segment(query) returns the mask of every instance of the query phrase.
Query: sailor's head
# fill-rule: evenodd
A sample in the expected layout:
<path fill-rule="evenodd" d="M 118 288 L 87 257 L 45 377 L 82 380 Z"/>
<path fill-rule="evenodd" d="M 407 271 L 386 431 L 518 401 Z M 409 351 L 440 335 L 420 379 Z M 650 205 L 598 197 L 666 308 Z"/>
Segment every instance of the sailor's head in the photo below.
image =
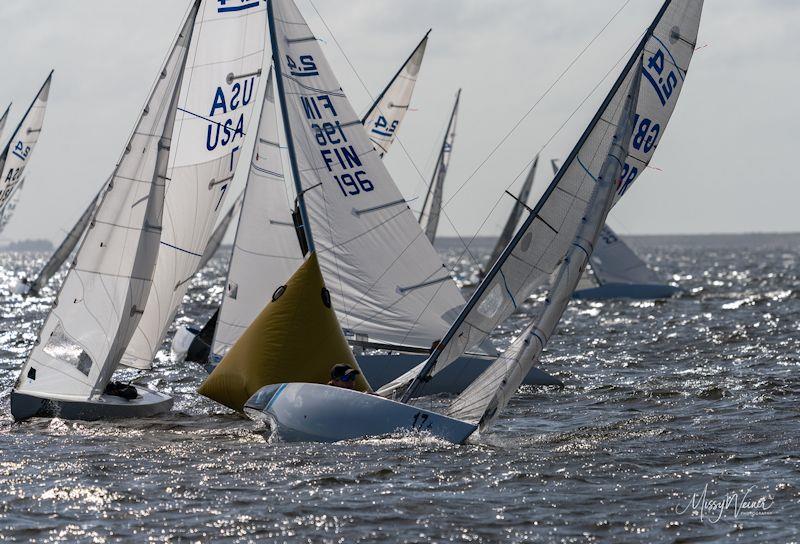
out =
<path fill-rule="evenodd" d="M 360 373 L 358 369 L 353 369 L 350 365 L 342 363 L 333 366 L 331 370 L 331 385 L 348 389 L 356 389 L 356 382 L 357 378 Z"/>

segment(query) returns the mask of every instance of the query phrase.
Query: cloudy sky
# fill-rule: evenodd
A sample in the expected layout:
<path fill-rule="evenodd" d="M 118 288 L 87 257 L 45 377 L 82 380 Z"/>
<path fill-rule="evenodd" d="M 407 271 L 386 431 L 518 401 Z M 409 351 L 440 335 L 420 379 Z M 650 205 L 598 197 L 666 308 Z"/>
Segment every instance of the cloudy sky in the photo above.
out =
<path fill-rule="evenodd" d="M 428 29 L 433 28 L 413 103 L 387 164 L 401 190 L 409 197 L 420 194 L 427 182 L 455 91 L 463 87 L 462 109 L 446 192 L 447 204 L 441 234 L 497 234 L 511 203 L 502 191 L 519 187 L 527 163 L 540 150 L 545 161 L 536 180 L 540 190 L 550 181 L 549 158 L 567 155 L 618 72 L 605 77 L 636 40 L 658 10 L 661 0 L 424 0 L 298 0 L 298 4 L 319 38 L 343 86 L 358 111 L 363 111 Z M 697 51 L 679 104 L 650 168 L 612 213 L 610 223 L 625 234 L 800 231 L 800 179 L 790 164 L 800 142 L 796 128 L 800 122 L 797 99 L 800 47 L 794 34 L 800 26 L 800 2 L 792 0 L 706 0 Z M 55 72 L 43 134 L 26 174 L 27 183 L 14 219 L 2 235 L 2 241 L 40 237 L 58 241 L 111 171 L 188 5 L 188 0 L 68 0 L 4 0 L 0 5 L 0 31 L 7 49 L 0 59 L 0 105 L 15 102 L 5 138 L 52 67 Z M 547 89 L 623 5 L 619 14 L 548 94 Z M 490 152 L 538 101 L 535 108 L 487 162 Z"/>

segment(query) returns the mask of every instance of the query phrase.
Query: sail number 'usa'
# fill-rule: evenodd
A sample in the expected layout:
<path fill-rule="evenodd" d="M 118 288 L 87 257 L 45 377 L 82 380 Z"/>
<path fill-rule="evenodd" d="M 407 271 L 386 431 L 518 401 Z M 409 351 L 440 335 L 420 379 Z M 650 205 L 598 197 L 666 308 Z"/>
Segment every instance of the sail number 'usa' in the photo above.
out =
<path fill-rule="evenodd" d="M 363 169 L 362 161 L 353 145 L 349 141 L 339 119 L 339 115 L 330 95 L 322 94 L 304 95 L 299 96 L 300 103 L 312 132 L 326 170 L 331 175 L 344 197 L 354 196 L 374 190 L 374 185 Z M 301 55 L 297 61 L 287 54 L 286 62 L 290 75 L 296 77 L 319 75 L 319 71 L 312 55 Z"/>

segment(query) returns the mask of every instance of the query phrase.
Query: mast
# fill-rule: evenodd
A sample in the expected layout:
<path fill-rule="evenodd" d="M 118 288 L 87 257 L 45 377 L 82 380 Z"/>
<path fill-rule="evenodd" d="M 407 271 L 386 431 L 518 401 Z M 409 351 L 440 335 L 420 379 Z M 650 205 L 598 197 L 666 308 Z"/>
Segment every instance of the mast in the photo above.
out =
<path fill-rule="evenodd" d="M 303 232 L 306 240 L 309 253 L 313 253 L 315 249 L 310 223 L 305 202 L 305 192 L 302 186 L 289 116 L 286 102 L 282 67 L 280 59 L 276 58 L 279 52 L 276 36 L 273 8 L 273 0 L 267 0 L 267 11 L 271 43 L 273 54 L 273 66 L 281 109 L 283 124 L 287 141 L 287 145 L 290 161 L 290 166 L 296 189 L 298 206 L 303 225 Z"/>
<path fill-rule="evenodd" d="M 425 215 L 429 200 L 436 189 L 436 186 L 442 176 L 441 171 L 445 154 L 448 150 L 448 143 L 460 100 L 461 88 L 457 92 L 455 101 L 447 127 L 437 159 L 436 165 L 425 197 L 419 219 L 421 225 L 424 219 L 427 223 L 432 212 L 428 212 L 427 219 Z"/>
<path fill-rule="evenodd" d="M 532 209 L 514 237 L 488 272 L 440 343 L 436 347 L 430 356 L 424 363 L 402 396 L 401 402 L 408 402 L 422 384 L 430 379 L 430 375 L 444 349 L 453 339 L 458 330 L 483 296 L 495 277 L 536 218 L 551 195 L 555 191 L 568 169 L 561 168 L 533 210 Z M 566 160 L 564 164 L 569 165 L 575 160 L 580 150 L 591 134 L 636 62 L 639 61 L 643 50 L 673 0 L 666 0 L 645 33 L 588 126 Z"/>

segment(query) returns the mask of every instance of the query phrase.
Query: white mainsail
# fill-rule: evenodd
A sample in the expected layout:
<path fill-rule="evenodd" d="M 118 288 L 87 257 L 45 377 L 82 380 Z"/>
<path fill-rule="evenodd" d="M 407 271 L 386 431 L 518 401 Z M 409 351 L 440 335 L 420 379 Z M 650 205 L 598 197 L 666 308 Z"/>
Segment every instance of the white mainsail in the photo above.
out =
<path fill-rule="evenodd" d="M 48 260 L 36 278 L 30 285 L 30 292 L 34 294 L 38 293 L 47 283 L 50 279 L 61 267 L 77 246 L 90 223 L 96 209 L 98 200 L 102 197 L 102 189 L 101 193 L 95 196 L 70 230 L 65 238 Z"/>
<path fill-rule="evenodd" d="M 503 354 L 463 392 L 457 397 L 448 410 L 448 415 L 477 424 L 481 431 L 490 426 L 514 394 L 548 342 L 568 305 L 591 255 L 600 231 L 611 208 L 615 191 L 621 187 L 621 174 L 628 155 L 641 83 L 642 56 L 633 66 L 632 77 L 625 87 L 626 95 L 625 102 L 617 104 L 618 112 L 608 107 L 601 118 L 605 132 L 614 132 L 610 142 L 604 137 L 602 144 L 605 150 L 605 159 L 597 176 L 592 175 L 593 191 L 580 217 L 574 217 L 571 225 L 566 223 L 561 225 L 562 232 L 572 228 L 575 236 L 551 282 L 545 302 L 539 310 L 539 314 Z"/>
<path fill-rule="evenodd" d="M 287 281 L 303 261 L 287 197 L 287 190 L 283 173 L 272 72 L 269 73 L 260 120 L 234 243 L 223 300 L 219 312 L 212 348 L 212 355 L 222 357 L 264 308 L 277 288 Z"/>
<path fill-rule="evenodd" d="M 535 178 L 538 164 L 539 156 L 537 155 L 528 173 L 518 196 L 514 203 L 508 218 L 491 254 L 488 262 L 490 266 L 497 260 L 513 237 L 517 229 L 518 224 L 527 205 Z"/>
<path fill-rule="evenodd" d="M 53 72 L 51 71 L 28 109 L 21 119 L 17 127 L 0 155 L 0 213 L 4 209 L 22 176 L 26 166 L 29 162 L 42 130 Z"/>
<path fill-rule="evenodd" d="M 17 382 L 16 391 L 48 398 L 87 400 L 103 393 L 136 327 L 149 292 L 159 248 L 165 187 L 171 142 L 181 84 L 199 1 L 192 8 L 149 97 L 132 135 L 111 178 L 78 253 Z"/>
<path fill-rule="evenodd" d="M 220 220 L 211 235 L 207 245 L 198 265 L 197 272 L 201 271 L 215 255 L 221 244 L 233 219 L 241 208 L 244 192 L 242 191 L 237 197 L 234 202 Z"/>
<path fill-rule="evenodd" d="M 420 224 L 432 245 L 435 241 L 442 207 L 444 185 L 456 134 L 456 126 L 461 90 L 459 88 L 437 160 L 433 175 L 425 197 L 419 219 Z"/>
<path fill-rule="evenodd" d="M 16 185 L 4 209 L 0 213 L 0 232 L 2 232 L 11 219 L 19 201 L 22 190 L 25 180 L 23 177 Z"/>
<path fill-rule="evenodd" d="M 536 206 L 529 214 L 517 233 L 490 270 L 438 347 L 427 361 L 383 388 L 387 395 L 413 380 L 414 384 L 405 391 L 404 398 L 409 398 L 424 380 L 445 368 L 468 349 L 485 339 L 496 326 L 503 321 L 539 286 L 544 284 L 563 258 L 573 238 L 575 225 L 580 219 L 594 187 L 594 181 L 605 159 L 608 143 L 614 132 L 608 130 L 608 112 L 617 111 L 625 96 L 625 90 L 638 69 L 643 74 L 633 133 L 627 158 L 622 170 L 622 184 L 614 195 L 614 201 L 623 195 L 650 161 L 681 92 L 696 40 L 703 0 L 667 0 L 632 56 L 596 115 L 565 163 Z M 644 50 L 645 65 L 641 67 L 636 63 Z"/>
<path fill-rule="evenodd" d="M 264 5 L 259 2 L 219 2 L 204 0 L 197 18 L 175 130 L 173 152 L 165 201 L 164 222 L 160 249 L 151 291 L 143 316 L 122 360 L 125 365 L 144 369 L 149 368 L 183 299 L 190 280 L 194 277 L 234 174 L 253 109 L 263 61 L 265 26 Z"/>
<path fill-rule="evenodd" d="M 290 0 L 270 0 L 273 47 L 279 90 L 286 99 L 287 107 L 283 113 L 290 151 L 296 153 L 299 177 L 295 182 L 304 193 L 307 210 L 303 223 L 310 232 L 328 288 L 331 292 L 343 328 L 357 338 L 405 346 L 428 347 L 445 332 L 464 302 L 446 267 L 421 230 L 417 220 L 380 159 L 327 61 L 316 39 L 297 8 Z"/>
<path fill-rule="evenodd" d="M 365 127 L 379 157 L 383 157 L 389 150 L 396 137 L 403 120 L 410 106 L 411 99 L 424 55 L 430 30 L 429 30 L 409 57 L 385 88 L 362 119 L 362 123 Z"/>

